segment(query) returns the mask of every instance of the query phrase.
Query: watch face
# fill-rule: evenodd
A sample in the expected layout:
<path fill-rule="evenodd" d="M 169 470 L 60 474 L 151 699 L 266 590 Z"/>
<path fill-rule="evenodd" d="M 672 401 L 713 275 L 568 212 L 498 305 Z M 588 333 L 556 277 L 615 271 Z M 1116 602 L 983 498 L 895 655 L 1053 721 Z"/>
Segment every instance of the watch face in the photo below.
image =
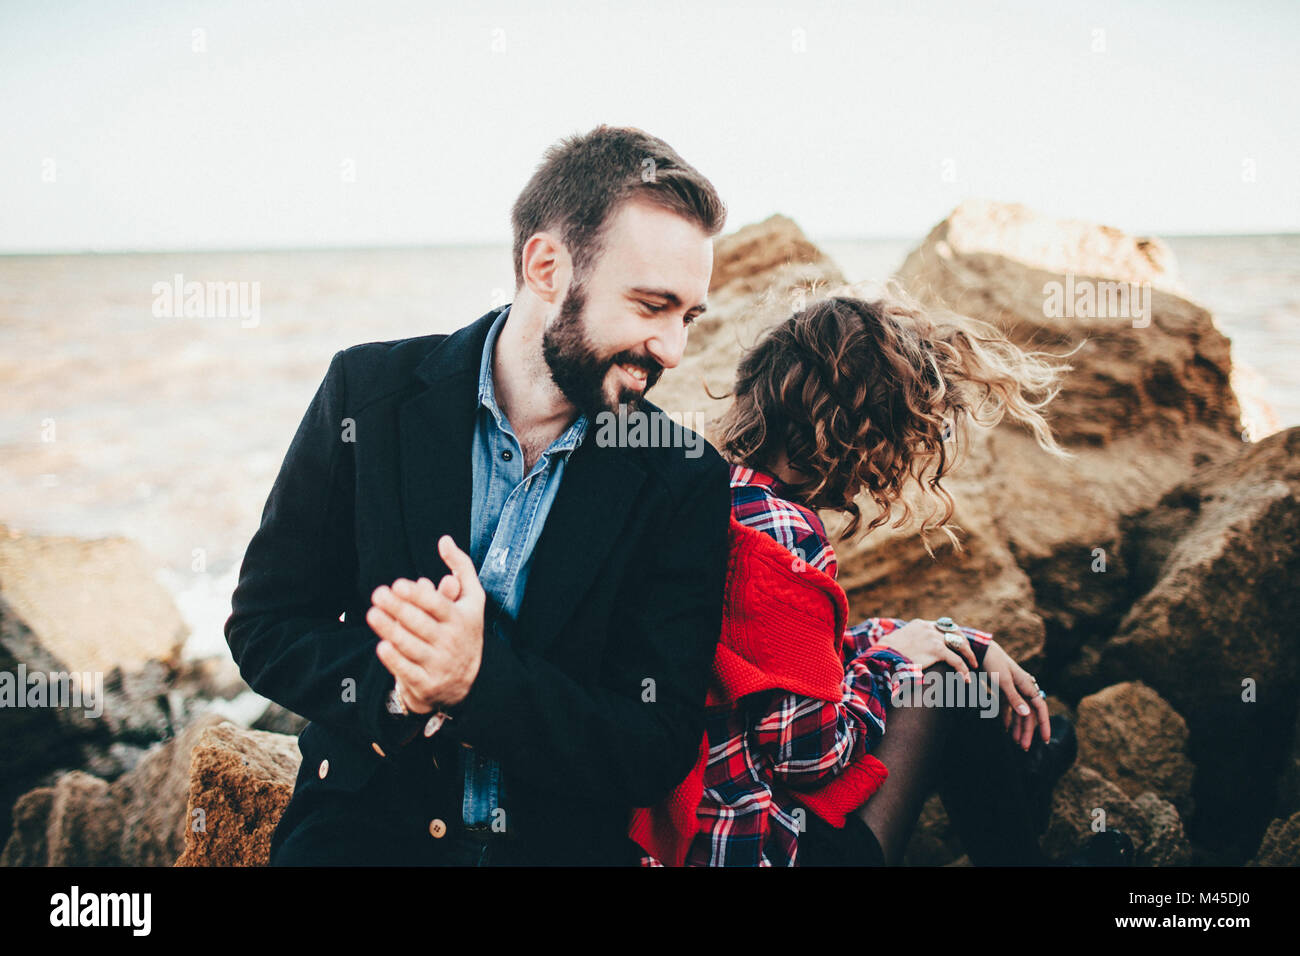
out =
<path fill-rule="evenodd" d="M 389 693 L 387 704 L 387 708 L 389 713 L 397 715 L 403 715 L 407 713 L 407 709 L 401 699 L 398 692 L 395 687 Z"/>

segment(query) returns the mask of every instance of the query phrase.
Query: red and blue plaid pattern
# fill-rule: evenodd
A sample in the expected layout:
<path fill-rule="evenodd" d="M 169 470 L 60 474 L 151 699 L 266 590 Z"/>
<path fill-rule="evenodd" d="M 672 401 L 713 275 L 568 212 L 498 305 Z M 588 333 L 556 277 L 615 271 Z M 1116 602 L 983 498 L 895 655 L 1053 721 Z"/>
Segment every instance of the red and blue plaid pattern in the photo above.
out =
<path fill-rule="evenodd" d="M 686 857 L 687 866 L 796 866 L 799 835 L 810 812 L 798 803 L 798 791 L 818 786 L 875 748 L 884 733 L 889 698 L 903 680 L 918 678 L 921 673 L 912 661 L 892 649 L 875 647 L 881 638 L 906 622 L 900 619 L 871 618 L 847 630 L 843 648 L 845 675 L 841 700 L 830 702 L 781 691 L 751 695 L 732 708 L 711 708 L 705 716 L 709 747 L 702 801 L 696 814 L 701 828 Z M 838 566 L 829 538 L 816 512 L 785 498 L 783 485 L 775 478 L 747 467 L 731 466 L 732 511 L 739 522 L 767 534 L 810 565 L 835 578 Z M 981 662 L 991 635 L 962 628 Z M 656 866 L 658 861 L 646 856 L 641 862 Z"/>

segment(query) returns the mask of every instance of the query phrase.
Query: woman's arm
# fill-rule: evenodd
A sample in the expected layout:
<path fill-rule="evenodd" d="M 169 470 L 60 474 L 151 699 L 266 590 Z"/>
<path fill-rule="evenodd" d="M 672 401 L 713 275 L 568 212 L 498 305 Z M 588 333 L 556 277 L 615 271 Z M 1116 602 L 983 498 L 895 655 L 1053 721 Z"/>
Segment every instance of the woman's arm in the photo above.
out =
<path fill-rule="evenodd" d="M 826 701 L 791 693 L 775 694 L 755 727 L 759 751 L 771 761 L 773 779 L 795 789 L 810 789 L 839 774 L 854 761 L 875 748 L 884 733 L 889 697 L 897 680 L 896 673 L 912 664 L 906 657 L 888 648 L 871 648 L 849 661 L 838 701 Z"/>

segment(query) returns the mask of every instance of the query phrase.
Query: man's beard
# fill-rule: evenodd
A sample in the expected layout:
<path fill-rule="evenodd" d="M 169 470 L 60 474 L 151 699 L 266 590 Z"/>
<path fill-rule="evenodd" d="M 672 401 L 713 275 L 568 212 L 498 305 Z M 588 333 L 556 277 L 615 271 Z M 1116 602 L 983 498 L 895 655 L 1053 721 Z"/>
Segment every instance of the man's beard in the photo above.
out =
<path fill-rule="evenodd" d="M 593 419 L 602 411 L 616 412 L 619 404 L 626 404 L 630 410 L 636 408 L 642 396 L 657 382 L 663 371 L 662 366 L 651 357 L 627 351 L 620 352 L 608 359 L 601 359 L 592 348 L 587 333 L 585 313 L 586 296 L 584 286 L 575 280 L 568 290 L 557 317 L 543 332 L 542 351 L 553 380 L 564 396 L 582 413 Z M 610 405 L 604 386 L 610 370 L 619 363 L 646 369 L 647 377 L 641 392 L 622 384 L 616 401 Z"/>

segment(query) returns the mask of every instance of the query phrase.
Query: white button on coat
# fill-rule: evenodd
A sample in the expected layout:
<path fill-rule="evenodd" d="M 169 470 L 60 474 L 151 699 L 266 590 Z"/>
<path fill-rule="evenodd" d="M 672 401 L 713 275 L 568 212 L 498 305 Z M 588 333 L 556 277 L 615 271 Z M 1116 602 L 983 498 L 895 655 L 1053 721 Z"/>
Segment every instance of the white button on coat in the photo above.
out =
<path fill-rule="evenodd" d="M 329 771 L 329 763 L 328 759 L 323 759 L 319 766 L 318 773 L 319 779 L 324 779 L 327 775 Z"/>

